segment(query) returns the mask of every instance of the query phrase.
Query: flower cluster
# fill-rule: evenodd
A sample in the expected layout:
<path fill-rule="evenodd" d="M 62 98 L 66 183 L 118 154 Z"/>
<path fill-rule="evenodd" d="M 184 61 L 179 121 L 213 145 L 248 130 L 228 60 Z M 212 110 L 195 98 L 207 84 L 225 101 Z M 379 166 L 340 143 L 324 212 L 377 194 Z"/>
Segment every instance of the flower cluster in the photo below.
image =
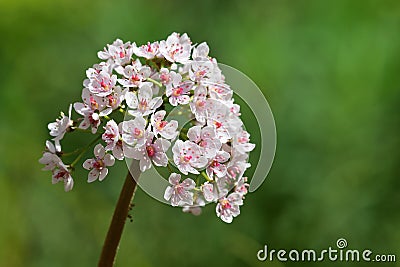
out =
<path fill-rule="evenodd" d="M 71 190 L 74 184 L 71 175 L 75 166 L 90 147 L 94 145 L 94 157 L 83 162 L 83 167 L 89 171 L 87 182 L 101 181 L 107 176 L 109 167 L 117 160 L 132 158 L 139 161 L 140 171 L 144 172 L 150 168 L 167 167 L 170 173 L 169 184 L 165 191 L 164 198 L 174 206 L 181 206 L 185 212 L 199 214 L 202 206 L 212 202 L 216 203 L 216 215 L 229 224 L 240 212 L 240 207 L 247 192 L 247 178 L 242 175 L 249 168 L 248 155 L 256 146 L 251 143 L 240 116 L 240 107 L 234 103 L 232 90 L 227 83 L 215 59 L 209 56 L 209 46 L 205 43 L 193 45 L 187 34 L 172 33 L 167 39 L 139 46 L 134 43 L 124 42 L 118 39 L 98 53 L 101 62 L 88 69 L 83 84 L 82 101 L 71 105 L 68 116 L 61 113 L 61 117 L 48 125 L 52 141 L 46 141 L 46 148 L 39 162 L 45 165 L 44 169 L 52 172 L 53 184 L 63 180 L 65 191 Z M 60 142 L 66 133 L 81 131 L 97 135 L 97 138 L 86 147 L 69 153 L 62 151 Z M 168 117 L 175 107 L 190 118 L 184 125 Z M 79 116 L 73 120 L 70 115 L 72 106 Z M 68 165 L 61 158 L 69 158 L 76 156 Z M 120 119 L 126 114 L 128 119 Z"/>

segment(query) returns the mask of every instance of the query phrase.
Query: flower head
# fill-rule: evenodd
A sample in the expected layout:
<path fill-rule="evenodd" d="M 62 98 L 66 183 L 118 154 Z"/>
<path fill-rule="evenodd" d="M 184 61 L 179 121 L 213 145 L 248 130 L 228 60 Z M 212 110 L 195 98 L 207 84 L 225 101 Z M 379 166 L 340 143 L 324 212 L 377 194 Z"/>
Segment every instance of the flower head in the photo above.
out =
<path fill-rule="evenodd" d="M 105 178 L 108 173 L 108 166 L 113 166 L 115 161 L 114 157 L 110 154 L 106 154 L 106 152 L 104 148 L 101 144 L 99 144 L 95 146 L 94 151 L 95 158 L 89 159 L 88 159 L 83 163 L 83 167 L 88 170 L 90 170 L 88 177 L 88 181 L 89 183 L 94 181 L 98 179 L 100 181 L 101 181 Z"/>
<path fill-rule="evenodd" d="M 169 185 L 165 191 L 164 198 L 168 201 L 170 201 L 171 205 L 174 206 L 193 205 L 193 192 L 191 192 L 195 187 L 195 183 L 192 179 L 188 178 L 184 180 L 184 181 L 180 183 L 181 175 L 174 173 L 172 173 L 169 178 L 170 187 Z"/>

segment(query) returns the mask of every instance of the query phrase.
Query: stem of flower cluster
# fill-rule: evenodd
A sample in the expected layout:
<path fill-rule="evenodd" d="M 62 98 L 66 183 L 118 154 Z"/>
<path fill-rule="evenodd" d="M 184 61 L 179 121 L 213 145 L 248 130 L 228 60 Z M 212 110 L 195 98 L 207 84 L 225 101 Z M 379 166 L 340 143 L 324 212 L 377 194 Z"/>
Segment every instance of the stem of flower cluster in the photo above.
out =
<path fill-rule="evenodd" d="M 140 175 L 139 161 L 134 160 L 131 165 L 127 175 L 123 186 L 116 206 L 114 212 L 103 246 L 100 258 L 98 265 L 100 267 L 112 267 L 114 264 L 119 244 L 123 231 L 126 219 L 127 219 L 130 208 L 131 202 L 134 196 L 135 191 L 137 186 L 137 182 L 136 182 Z"/>

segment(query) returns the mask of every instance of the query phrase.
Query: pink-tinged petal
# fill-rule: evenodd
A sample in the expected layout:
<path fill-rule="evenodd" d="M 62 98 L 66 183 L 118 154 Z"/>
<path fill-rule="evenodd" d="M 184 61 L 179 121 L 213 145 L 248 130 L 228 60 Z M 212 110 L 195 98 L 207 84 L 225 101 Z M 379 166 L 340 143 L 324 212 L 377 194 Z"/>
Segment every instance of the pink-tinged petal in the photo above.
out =
<path fill-rule="evenodd" d="M 171 173 L 171 175 L 169 177 L 169 182 L 170 184 L 175 185 L 179 184 L 181 177 L 181 175 L 176 173 Z"/>
<path fill-rule="evenodd" d="M 185 192 L 179 195 L 181 199 L 178 204 L 179 206 L 188 205 L 193 205 L 193 195 L 195 195 L 191 192 L 185 191 Z"/>
<path fill-rule="evenodd" d="M 177 106 L 178 105 L 177 98 L 173 97 L 169 97 L 169 101 L 172 106 Z"/>
<path fill-rule="evenodd" d="M 215 198 L 214 192 L 214 188 L 213 184 L 207 183 L 202 186 L 202 190 L 204 197 L 207 201 L 213 201 Z"/>
<path fill-rule="evenodd" d="M 103 146 L 101 144 L 97 144 L 94 149 L 94 154 L 96 157 L 103 158 L 105 154 L 105 150 Z"/>
<path fill-rule="evenodd" d="M 153 163 L 157 166 L 165 166 L 163 167 L 167 166 L 168 162 L 168 159 L 165 153 L 161 152 L 157 153 L 156 153 L 154 157 L 152 159 Z"/>
<path fill-rule="evenodd" d="M 84 168 L 88 170 L 92 169 L 93 167 L 94 160 L 92 159 L 87 159 L 83 164 L 83 168 Z"/>
<path fill-rule="evenodd" d="M 51 141 L 47 140 L 46 143 L 46 147 L 49 151 L 50 152 L 54 154 L 55 152 L 56 154 L 56 150 L 55 147 Z"/>
<path fill-rule="evenodd" d="M 190 97 L 187 95 L 182 95 L 178 97 L 178 102 L 183 105 L 188 104 L 190 101 Z"/>
<path fill-rule="evenodd" d="M 173 187 L 169 186 L 168 186 L 165 191 L 164 195 L 164 199 L 168 201 L 169 200 L 170 200 L 172 195 L 174 191 Z"/>
<path fill-rule="evenodd" d="M 135 93 L 131 92 L 127 92 L 125 96 L 125 99 L 127 104 L 129 108 L 136 109 L 138 108 L 138 99 Z"/>
<path fill-rule="evenodd" d="M 151 121 L 153 122 L 160 121 L 165 117 L 166 113 L 166 111 L 165 110 L 162 110 L 158 111 L 152 115 Z"/>
<path fill-rule="evenodd" d="M 188 131 L 187 135 L 190 141 L 197 143 L 200 142 L 201 138 L 201 126 L 192 126 Z"/>
<path fill-rule="evenodd" d="M 99 181 L 105 180 L 104 179 L 108 173 L 108 169 L 106 168 L 104 168 L 100 171 L 99 176 Z"/>
<path fill-rule="evenodd" d="M 124 158 L 124 155 L 122 147 L 117 145 L 117 146 L 114 147 L 112 151 L 113 155 L 116 159 L 121 160 Z"/>
<path fill-rule="evenodd" d="M 97 179 L 99 175 L 99 170 L 97 169 L 93 169 L 89 172 L 88 177 L 88 178 L 87 182 L 90 183 L 96 180 L 97 180 Z"/>
<path fill-rule="evenodd" d="M 140 159 L 140 168 L 141 172 L 143 172 L 151 168 L 151 161 L 147 155 L 146 156 Z"/>
<path fill-rule="evenodd" d="M 82 111 L 85 107 L 86 106 L 82 103 L 78 102 L 76 104 L 75 102 L 73 106 L 76 112 L 81 115 L 85 115 Z"/>
<path fill-rule="evenodd" d="M 157 97 L 153 99 L 149 102 L 149 106 L 151 110 L 153 110 L 161 106 L 163 102 L 162 98 L 161 97 Z"/>
<path fill-rule="evenodd" d="M 181 184 L 185 190 L 190 190 L 194 189 L 196 184 L 195 183 L 192 179 L 188 178 L 186 178 Z"/>
<path fill-rule="evenodd" d="M 113 166 L 115 162 L 115 158 L 110 154 L 106 154 L 104 157 L 103 161 L 106 166 Z"/>
<path fill-rule="evenodd" d="M 70 178 L 64 180 L 64 188 L 65 192 L 71 191 L 72 190 L 74 185 L 74 181 L 73 181 L 72 177 L 68 177 Z"/>
<path fill-rule="evenodd" d="M 149 85 L 145 84 L 144 85 L 140 87 L 139 91 L 138 96 L 139 101 L 145 100 L 149 103 L 152 98 L 153 94 L 151 89 Z"/>

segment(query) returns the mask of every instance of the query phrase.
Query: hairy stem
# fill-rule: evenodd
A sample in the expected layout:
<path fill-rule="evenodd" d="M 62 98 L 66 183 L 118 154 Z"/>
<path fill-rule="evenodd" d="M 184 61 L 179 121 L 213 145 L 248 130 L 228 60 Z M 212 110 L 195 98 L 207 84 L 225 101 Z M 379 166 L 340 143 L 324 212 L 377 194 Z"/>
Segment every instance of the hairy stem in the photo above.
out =
<path fill-rule="evenodd" d="M 133 199 L 137 184 L 136 180 L 138 179 L 140 174 L 139 165 L 138 161 L 134 160 L 131 165 L 127 175 L 123 186 L 116 206 L 114 212 L 107 234 L 106 238 L 104 242 L 98 266 L 101 267 L 112 267 L 114 264 L 119 244 L 123 231 L 125 223 L 129 212 L 132 199 Z"/>

